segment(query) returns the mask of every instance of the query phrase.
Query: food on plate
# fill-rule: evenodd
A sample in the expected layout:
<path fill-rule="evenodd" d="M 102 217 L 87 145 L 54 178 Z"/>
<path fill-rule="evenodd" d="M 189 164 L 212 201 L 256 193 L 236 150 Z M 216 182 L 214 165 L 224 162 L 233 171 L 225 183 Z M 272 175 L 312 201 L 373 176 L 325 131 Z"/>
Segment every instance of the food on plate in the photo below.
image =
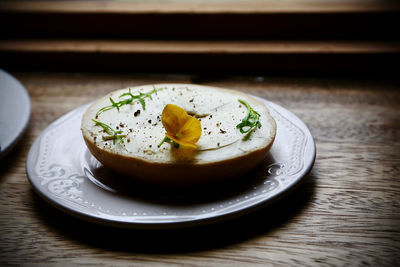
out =
<path fill-rule="evenodd" d="M 239 91 L 196 85 L 174 84 L 156 84 L 117 90 L 95 101 L 87 110 L 83 116 L 81 129 L 86 145 L 95 158 L 105 166 L 122 175 L 148 182 L 166 184 L 194 184 L 211 182 L 239 176 L 251 170 L 265 158 L 274 141 L 276 133 L 276 124 L 265 105 L 255 98 Z"/>

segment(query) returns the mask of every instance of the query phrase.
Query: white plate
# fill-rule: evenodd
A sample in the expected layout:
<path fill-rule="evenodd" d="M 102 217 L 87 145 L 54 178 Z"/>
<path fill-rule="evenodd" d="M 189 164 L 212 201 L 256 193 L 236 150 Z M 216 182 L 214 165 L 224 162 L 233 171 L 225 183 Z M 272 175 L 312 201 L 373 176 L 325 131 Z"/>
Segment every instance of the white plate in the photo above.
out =
<path fill-rule="evenodd" d="M 91 222 L 120 227 L 161 229 L 192 226 L 220 221 L 239 216 L 267 205 L 286 194 L 302 181 L 311 169 L 316 155 L 315 144 L 310 132 L 303 122 L 289 111 L 273 103 L 260 99 L 268 106 L 277 123 L 277 135 L 269 155 L 263 164 L 245 177 L 227 183 L 193 189 L 181 189 L 146 185 L 122 178 L 104 168 L 88 151 L 81 135 L 80 126 L 82 116 L 88 105 L 83 106 L 68 113 L 54 122 L 39 136 L 30 149 L 26 165 L 28 177 L 36 192 L 51 204 L 68 213 Z"/>
<path fill-rule="evenodd" d="M 6 155 L 13 147 L 21 137 L 28 124 L 30 116 L 31 108 L 29 96 L 26 90 L 21 83 L 8 73 L 0 69 L 0 159 Z"/>

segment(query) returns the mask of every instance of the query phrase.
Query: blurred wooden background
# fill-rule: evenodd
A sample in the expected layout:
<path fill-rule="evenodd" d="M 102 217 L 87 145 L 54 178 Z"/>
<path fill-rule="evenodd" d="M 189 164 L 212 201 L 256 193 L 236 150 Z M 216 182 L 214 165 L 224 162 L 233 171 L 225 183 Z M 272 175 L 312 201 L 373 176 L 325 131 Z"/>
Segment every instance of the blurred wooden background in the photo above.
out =
<path fill-rule="evenodd" d="M 106 70 L 111 71 L 166 72 L 251 73 L 274 74 L 278 73 L 305 74 L 394 74 L 398 71 L 391 66 L 399 62 L 400 48 L 398 24 L 400 5 L 398 1 L 317 0 L 257 1 L 137 1 L 0 1 L 0 29 L 2 33 L 0 43 L 0 67 L 7 69 L 28 69 L 90 71 Z"/>

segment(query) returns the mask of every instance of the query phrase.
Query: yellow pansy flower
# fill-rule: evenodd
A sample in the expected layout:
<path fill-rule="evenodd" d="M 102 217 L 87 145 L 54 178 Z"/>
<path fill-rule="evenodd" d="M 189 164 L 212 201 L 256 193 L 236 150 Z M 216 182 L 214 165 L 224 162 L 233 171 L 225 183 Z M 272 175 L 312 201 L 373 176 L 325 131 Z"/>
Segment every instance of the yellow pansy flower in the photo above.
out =
<path fill-rule="evenodd" d="M 167 132 L 165 133 L 166 137 L 163 141 L 159 146 L 161 146 L 163 142 L 171 140 L 180 145 L 196 149 L 197 147 L 196 143 L 200 138 L 202 130 L 200 121 L 194 117 L 189 115 L 184 109 L 178 106 L 171 104 L 167 104 L 164 108 L 162 114 L 162 123 Z"/>

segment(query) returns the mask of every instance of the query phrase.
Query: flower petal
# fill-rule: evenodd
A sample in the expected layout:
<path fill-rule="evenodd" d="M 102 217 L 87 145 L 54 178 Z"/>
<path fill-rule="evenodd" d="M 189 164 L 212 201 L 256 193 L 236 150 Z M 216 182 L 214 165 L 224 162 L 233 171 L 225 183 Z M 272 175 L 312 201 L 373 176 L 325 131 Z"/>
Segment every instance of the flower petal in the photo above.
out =
<path fill-rule="evenodd" d="M 186 117 L 190 115 L 188 115 L 185 110 L 178 106 L 170 104 L 167 104 L 164 108 L 162 114 L 162 123 L 167 132 L 171 135 L 175 136 L 179 131 L 185 124 L 188 118 Z"/>
<path fill-rule="evenodd" d="M 180 139 L 175 138 L 177 137 L 172 136 L 167 133 L 166 132 L 166 136 L 172 140 L 180 145 L 187 147 L 191 147 L 192 148 L 197 149 L 197 145 L 191 142 L 187 142 L 187 141 Z"/>
<path fill-rule="evenodd" d="M 187 112 L 182 108 L 178 106 L 170 104 L 167 104 L 164 108 L 162 115 L 162 121 L 163 125 L 167 132 L 166 136 L 177 143 L 187 147 L 198 148 L 195 144 L 200 138 L 201 134 L 201 124 L 199 120 L 187 114 Z"/>
<path fill-rule="evenodd" d="M 189 117 L 188 119 L 184 125 L 177 134 L 180 134 L 180 139 L 191 143 L 196 143 L 199 139 L 201 135 L 201 124 L 199 120 L 193 117 L 188 115 Z"/>

